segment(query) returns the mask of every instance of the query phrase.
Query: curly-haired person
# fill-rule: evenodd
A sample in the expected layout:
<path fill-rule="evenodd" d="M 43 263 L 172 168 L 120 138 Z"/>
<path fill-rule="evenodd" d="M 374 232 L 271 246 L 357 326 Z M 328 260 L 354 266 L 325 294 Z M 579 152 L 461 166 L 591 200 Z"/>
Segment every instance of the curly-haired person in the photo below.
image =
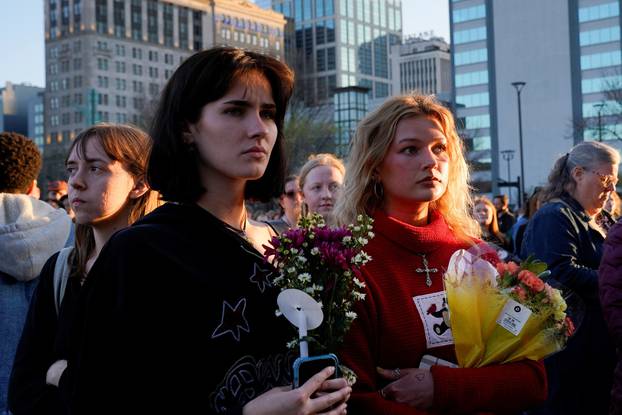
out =
<path fill-rule="evenodd" d="M 33 141 L 17 133 L 0 132 L 0 256 L 2 260 L 0 264 L 0 302 L 0 413 L 6 412 L 8 382 L 15 351 L 19 340 L 31 297 L 36 285 L 36 279 L 48 257 L 62 248 L 68 236 L 71 222 L 65 211 L 53 208 L 43 201 L 38 200 L 36 179 L 41 167 L 41 155 Z"/>

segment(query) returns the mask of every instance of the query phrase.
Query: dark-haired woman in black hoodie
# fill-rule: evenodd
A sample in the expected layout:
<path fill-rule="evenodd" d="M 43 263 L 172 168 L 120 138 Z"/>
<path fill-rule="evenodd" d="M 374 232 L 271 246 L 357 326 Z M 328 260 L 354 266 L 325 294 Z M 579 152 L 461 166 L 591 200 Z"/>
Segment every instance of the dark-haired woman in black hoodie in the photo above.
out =
<path fill-rule="evenodd" d="M 169 202 L 130 228 L 113 236 L 93 268 L 83 300 L 83 331 L 59 386 L 73 413 L 235 413 L 240 414 L 343 413 L 350 390 L 343 379 L 328 380 L 331 370 L 320 371 L 299 389 L 290 389 L 291 354 L 286 349 L 287 332 L 285 320 L 275 317 L 277 289 L 271 285 L 272 268 L 262 260 L 263 247 L 274 233 L 268 225 L 249 220 L 244 204 L 245 198 L 268 199 L 281 189 L 284 170 L 282 125 L 293 82 L 292 70 L 274 58 L 233 48 L 216 48 L 194 54 L 177 69 L 164 89 L 152 131 L 154 142 L 148 168 L 148 183 Z"/>

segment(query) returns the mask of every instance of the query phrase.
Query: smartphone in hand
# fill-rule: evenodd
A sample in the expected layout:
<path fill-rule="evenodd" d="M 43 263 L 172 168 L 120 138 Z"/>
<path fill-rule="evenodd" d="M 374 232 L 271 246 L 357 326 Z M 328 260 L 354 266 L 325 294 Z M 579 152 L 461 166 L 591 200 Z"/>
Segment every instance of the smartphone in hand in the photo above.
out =
<path fill-rule="evenodd" d="M 323 355 L 307 357 L 300 357 L 296 359 L 293 365 L 293 388 L 298 388 L 310 378 L 325 368 L 331 366 L 335 367 L 335 370 L 330 379 L 342 377 L 339 368 L 339 362 L 337 356 L 331 353 Z"/>

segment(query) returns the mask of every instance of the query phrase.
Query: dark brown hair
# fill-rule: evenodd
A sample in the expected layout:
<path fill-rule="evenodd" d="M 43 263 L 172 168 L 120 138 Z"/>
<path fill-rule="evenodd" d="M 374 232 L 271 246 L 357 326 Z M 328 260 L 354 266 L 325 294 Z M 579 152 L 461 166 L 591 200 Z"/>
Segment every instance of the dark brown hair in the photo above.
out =
<path fill-rule="evenodd" d="M 280 195 L 285 173 L 285 159 L 283 147 L 283 129 L 284 117 L 293 86 L 293 73 L 289 67 L 274 58 L 257 53 L 229 47 L 218 47 L 196 53 L 183 62 L 169 80 L 162 94 L 151 130 L 154 143 L 149 162 L 147 176 L 152 188 L 159 191 L 165 200 L 180 202 L 194 202 L 207 190 L 203 187 L 199 174 L 199 162 L 195 147 L 184 142 L 183 135 L 189 125 L 197 122 L 204 106 L 223 97 L 232 86 L 235 81 L 253 72 L 258 72 L 266 78 L 271 86 L 273 97 L 276 107 L 275 122 L 278 131 L 276 141 L 263 177 L 247 182 L 244 197 L 265 201 Z"/>
<path fill-rule="evenodd" d="M 108 157 L 112 160 L 120 162 L 125 170 L 137 180 L 145 180 L 148 155 L 152 143 L 150 137 L 145 133 L 137 128 L 126 125 L 99 124 L 82 131 L 76 138 L 69 150 L 68 157 L 75 148 L 78 157 L 84 158 L 87 143 L 92 140 L 97 140 Z M 95 243 L 92 226 L 81 224 L 76 224 L 74 249 L 70 258 L 73 270 L 71 277 L 76 276 L 82 278 L 86 278 L 86 264 L 95 247 Z M 145 194 L 131 201 L 132 205 L 128 221 L 130 225 L 151 211 L 159 204 L 157 191 L 148 190 Z"/>
<path fill-rule="evenodd" d="M 37 177 L 41 168 L 41 155 L 35 143 L 28 138 L 20 134 L 13 132 L 2 132 L 0 135 L 0 192 L 9 193 L 27 193 L 32 183 Z"/>

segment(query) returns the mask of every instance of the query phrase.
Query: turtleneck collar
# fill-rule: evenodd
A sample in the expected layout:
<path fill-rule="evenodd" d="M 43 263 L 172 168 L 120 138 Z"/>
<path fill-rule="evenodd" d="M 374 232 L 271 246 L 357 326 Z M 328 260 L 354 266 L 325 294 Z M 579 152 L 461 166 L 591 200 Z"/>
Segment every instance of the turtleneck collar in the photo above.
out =
<path fill-rule="evenodd" d="M 381 210 L 377 210 L 374 215 L 374 231 L 401 247 L 416 254 L 427 254 L 448 243 L 453 243 L 458 242 L 449 228 L 442 215 L 438 211 L 430 210 L 429 217 L 429 223 L 424 226 L 414 226 L 389 216 Z"/>

